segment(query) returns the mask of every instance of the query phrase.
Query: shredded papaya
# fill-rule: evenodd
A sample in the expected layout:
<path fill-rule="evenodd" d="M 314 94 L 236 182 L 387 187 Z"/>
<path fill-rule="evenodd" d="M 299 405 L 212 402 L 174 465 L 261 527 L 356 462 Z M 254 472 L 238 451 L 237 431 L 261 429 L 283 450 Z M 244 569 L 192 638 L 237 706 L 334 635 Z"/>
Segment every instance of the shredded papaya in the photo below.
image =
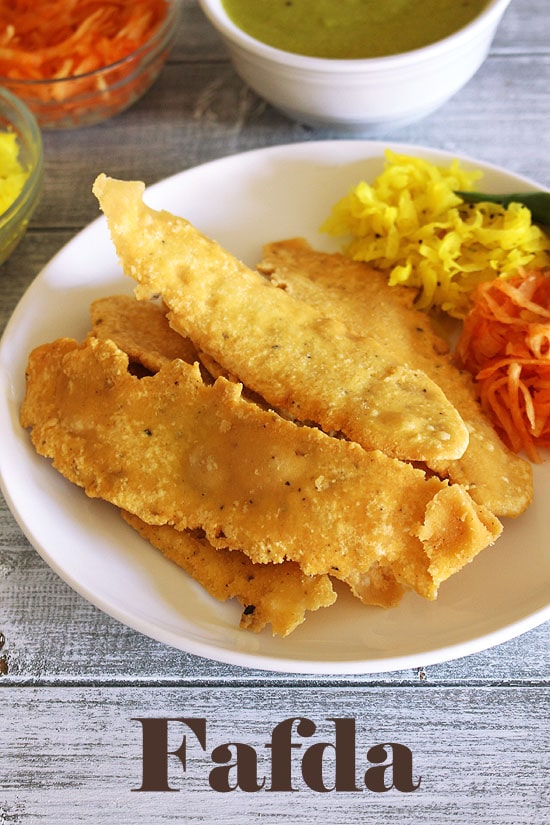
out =
<path fill-rule="evenodd" d="M 539 269 L 520 273 L 505 280 L 499 279 L 479 285 L 474 295 L 472 308 L 465 319 L 455 354 L 458 365 L 472 373 L 478 386 L 481 405 L 492 421 L 498 433 L 514 452 L 523 451 L 532 462 L 541 462 L 540 448 L 550 448 L 550 269 Z"/>
<path fill-rule="evenodd" d="M 386 150 L 383 170 L 372 182 L 360 181 L 334 205 L 320 230 L 342 238 L 343 251 L 355 260 L 364 261 L 387 274 L 389 285 L 403 285 L 417 289 L 416 308 L 428 311 L 436 308 L 461 321 L 470 309 L 472 294 L 477 284 L 511 276 L 521 269 L 543 267 L 550 265 L 550 235 L 534 222 L 530 209 L 520 202 L 511 202 L 506 205 L 485 202 L 464 204 L 465 195 L 458 196 L 455 192 L 468 193 L 482 175 L 482 171 L 463 167 L 458 159 L 443 167 L 427 160 Z"/>

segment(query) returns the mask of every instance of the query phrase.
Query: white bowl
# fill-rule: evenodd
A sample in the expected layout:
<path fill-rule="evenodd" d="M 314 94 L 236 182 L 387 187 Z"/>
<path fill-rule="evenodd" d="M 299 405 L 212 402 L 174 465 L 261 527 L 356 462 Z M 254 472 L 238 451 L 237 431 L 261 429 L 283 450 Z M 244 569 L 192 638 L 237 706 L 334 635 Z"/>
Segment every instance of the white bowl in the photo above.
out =
<path fill-rule="evenodd" d="M 295 120 L 314 126 L 328 126 L 349 133 L 370 133 L 383 128 L 404 126 L 425 116 L 442 105 L 469 81 L 484 61 L 499 23 L 511 0 L 490 0 L 484 10 L 471 22 L 453 34 L 428 46 L 411 51 L 385 57 L 361 59 L 330 59 L 304 56 L 271 47 L 250 36 L 233 23 L 223 7 L 222 0 L 198 0 L 203 12 L 222 37 L 237 72 L 246 84 L 280 110 Z"/>

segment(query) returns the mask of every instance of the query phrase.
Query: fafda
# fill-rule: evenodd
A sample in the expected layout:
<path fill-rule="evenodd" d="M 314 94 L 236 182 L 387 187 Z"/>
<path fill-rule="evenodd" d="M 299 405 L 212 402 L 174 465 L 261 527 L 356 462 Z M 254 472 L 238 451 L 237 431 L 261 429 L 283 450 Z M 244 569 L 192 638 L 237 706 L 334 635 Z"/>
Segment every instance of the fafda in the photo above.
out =
<path fill-rule="evenodd" d="M 259 769 L 259 754 L 254 746 L 234 741 L 216 745 L 210 752 L 210 762 L 215 765 L 209 769 L 208 780 L 211 789 L 223 793 L 238 790 L 246 792 L 292 792 L 298 790 L 294 775 L 299 760 L 301 777 L 308 789 L 317 792 L 385 792 L 391 790 L 408 793 L 419 789 L 421 778 L 413 778 L 413 759 L 411 750 L 404 745 L 393 742 L 374 744 L 366 751 L 366 767 L 357 765 L 355 718 L 327 718 L 333 727 L 332 741 L 300 742 L 315 736 L 317 725 L 307 717 L 291 717 L 280 722 L 273 728 L 270 741 L 263 746 L 270 755 L 270 766 L 265 773 Z M 134 719 L 142 725 L 142 785 L 131 790 L 142 792 L 166 792 L 181 790 L 169 783 L 169 756 L 176 756 L 185 775 L 197 744 L 207 754 L 207 720 L 203 718 L 180 717 L 168 718 L 139 718 Z M 171 748 L 168 737 L 180 736 L 180 729 L 176 727 L 184 725 L 180 743 L 177 748 Z M 293 753 L 300 751 L 300 758 L 292 758 Z M 188 744 L 189 732 L 194 736 Z"/>

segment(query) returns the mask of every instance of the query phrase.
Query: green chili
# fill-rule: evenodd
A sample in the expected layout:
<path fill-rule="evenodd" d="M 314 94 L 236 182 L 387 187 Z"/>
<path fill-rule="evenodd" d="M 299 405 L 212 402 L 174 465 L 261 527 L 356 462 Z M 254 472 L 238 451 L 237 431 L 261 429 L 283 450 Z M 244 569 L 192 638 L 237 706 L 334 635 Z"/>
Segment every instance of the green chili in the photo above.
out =
<path fill-rule="evenodd" d="M 466 203 L 475 203 L 482 202 L 497 203 L 507 206 L 512 202 L 519 203 L 525 206 L 530 210 L 533 221 L 550 227 L 550 193 L 541 191 L 509 194 L 489 194 L 472 191 L 456 191 L 455 194 L 462 198 Z"/>

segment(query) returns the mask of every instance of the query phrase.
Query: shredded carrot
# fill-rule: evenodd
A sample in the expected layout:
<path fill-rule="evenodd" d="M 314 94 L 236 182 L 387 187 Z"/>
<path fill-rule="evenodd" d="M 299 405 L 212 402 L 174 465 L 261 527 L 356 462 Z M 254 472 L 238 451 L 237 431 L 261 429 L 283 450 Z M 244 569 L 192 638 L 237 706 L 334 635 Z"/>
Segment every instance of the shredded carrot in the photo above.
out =
<path fill-rule="evenodd" d="M 133 84 L 136 64 L 119 64 L 147 42 L 159 28 L 168 11 L 168 0 L 58 0 L 0 0 L 0 81 L 25 99 L 30 106 L 45 107 L 52 103 L 71 107 L 74 100 L 82 112 L 95 101 L 82 102 L 85 97 L 121 87 L 127 77 Z M 124 95 L 136 100 L 136 88 L 124 89 L 112 103 L 114 109 L 125 102 Z M 90 79 L 88 73 L 111 67 L 102 78 Z M 151 84 L 137 78 L 138 94 Z M 72 78 L 62 87 L 56 82 L 63 78 Z M 29 88 L 28 81 L 40 81 L 36 87 Z"/>
<path fill-rule="evenodd" d="M 76 76 L 111 64 L 127 56 L 143 43 L 165 17 L 167 10 L 166 0 L 68 0 L 0 0 L 0 75 L 7 78 L 45 80 L 65 76 Z"/>
<path fill-rule="evenodd" d="M 550 269 L 539 269 L 521 273 L 506 280 L 498 279 L 478 286 L 473 298 L 473 307 L 465 319 L 456 351 L 456 362 L 474 375 L 478 386 L 481 404 L 504 441 L 516 452 L 523 451 L 535 463 L 541 462 L 540 448 L 550 448 Z"/>

